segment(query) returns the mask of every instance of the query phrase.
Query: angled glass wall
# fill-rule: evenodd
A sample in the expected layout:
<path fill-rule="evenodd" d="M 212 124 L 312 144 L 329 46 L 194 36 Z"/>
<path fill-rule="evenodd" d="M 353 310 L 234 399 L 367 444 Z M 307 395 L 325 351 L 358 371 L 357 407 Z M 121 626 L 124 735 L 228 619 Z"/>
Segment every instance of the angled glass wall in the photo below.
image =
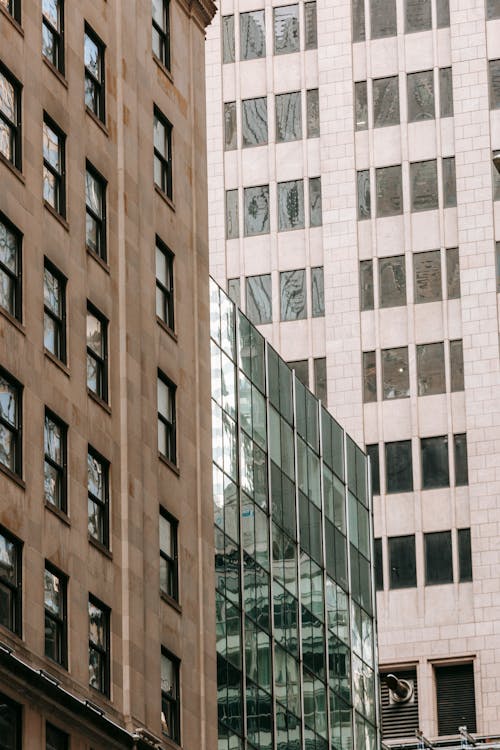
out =
<path fill-rule="evenodd" d="M 361 451 L 219 287 L 211 281 L 211 336 L 218 705 L 220 750 L 374 750 L 377 744 L 376 656 L 374 634 L 371 497 L 368 490 L 366 457 Z"/>

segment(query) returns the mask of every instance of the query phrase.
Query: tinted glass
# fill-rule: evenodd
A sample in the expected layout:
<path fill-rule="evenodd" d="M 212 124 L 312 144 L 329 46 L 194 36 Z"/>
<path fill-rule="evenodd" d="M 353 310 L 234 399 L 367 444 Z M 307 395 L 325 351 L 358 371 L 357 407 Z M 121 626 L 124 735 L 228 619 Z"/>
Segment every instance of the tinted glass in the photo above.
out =
<path fill-rule="evenodd" d="M 431 4 L 430 0 L 405 0 L 405 32 L 409 33 L 431 29 Z"/>
<path fill-rule="evenodd" d="M 447 158 L 443 158 L 442 162 L 443 184 L 443 200 L 444 208 L 453 207 L 457 205 L 456 185 L 455 164 L 455 157 L 449 157 Z"/>
<path fill-rule="evenodd" d="M 305 30 L 304 34 L 305 38 L 305 50 L 317 48 L 317 20 L 316 1 L 311 2 L 306 2 L 304 5 L 304 12 Z"/>
<path fill-rule="evenodd" d="M 265 28 L 264 11 L 260 10 L 240 14 L 240 56 L 241 60 L 249 60 L 265 56 L 266 52 L 265 41 Z"/>
<path fill-rule="evenodd" d="M 383 127 L 398 124 L 400 121 L 399 98 L 399 81 L 397 76 L 373 80 L 373 113 L 374 127 Z"/>
<path fill-rule="evenodd" d="M 282 183 L 278 183 L 278 227 L 279 231 L 304 228 L 304 192 L 302 179 Z"/>
<path fill-rule="evenodd" d="M 264 96 L 260 98 L 252 99 L 242 101 L 242 146 L 245 147 L 267 143 L 268 138 L 267 123 L 267 100 Z"/>
<path fill-rule="evenodd" d="M 427 489 L 443 487 L 449 487 L 448 444 L 448 436 L 439 436 L 441 437 L 425 438 L 421 439 L 422 488 Z"/>
<path fill-rule="evenodd" d="M 245 217 L 245 236 L 260 234 L 269 232 L 269 185 L 262 185 L 264 186 L 244 188 Z"/>
<path fill-rule="evenodd" d="M 397 32 L 397 27 L 396 4 L 395 0 L 370 0 L 371 37 L 374 39 L 391 36 L 395 36 Z"/>
<path fill-rule="evenodd" d="M 312 89 L 307 91 L 306 96 L 307 122 L 307 138 L 318 137 L 320 133 L 319 114 L 319 89 Z"/>
<path fill-rule="evenodd" d="M 406 305 L 406 286 L 405 263 L 405 256 L 396 256 L 392 257 L 379 259 L 379 298 L 381 307 L 389 307 Z"/>
<path fill-rule="evenodd" d="M 374 308 L 373 271 L 373 262 L 370 260 L 360 261 L 360 306 L 361 310 L 373 310 Z"/>
<path fill-rule="evenodd" d="M 290 368 L 295 371 L 296 376 L 307 388 L 309 385 L 309 371 L 308 360 L 302 360 L 298 361 L 290 361 L 287 363 Z"/>
<path fill-rule="evenodd" d="M 376 169 L 377 216 L 382 217 L 402 214 L 403 206 L 401 172 L 401 166 L 384 167 Z"/>
<path fill-rule="evenodd" d="M 365 403 L 377 401 L 376 369 L 376 355 L 375 351 L 363 352 L 363 399 Z"/>
<path fill-rule="evenodd" d="M 355 111 L 355 124 L 356 130 L 366 130 L 368 127 L 367 82 L 364 81 L 354 83 Z"/>
<path fill-rule="evenodd" d="M 321 317 L 325 314 L 324 295 L 324 271 L 323 267 L 311 268 L 312 307 L 312 313 L 313 317 Z"/>
<path fill-rule="evenodd" d="M 463 349 L 462 340 L 450 341 L 450 364 L 451 386 L 451 392 L 464 390 L 464 376 Z"/>
<path fill-rule="evenodd" d="M 231 239 L 239 237 L 239 227 L 238 194 L 238 189 L 226 191 L 226 238 Z"/>
<path fill-rule="evenodd" d="M 262 275 L 260 276 L 248 277 L 246 280 L 246 312 L 251 321 L 257 324 L 270 323 L 272 320 L 272 302 L 271 279 L 271 275 Z"/>
<path fill-rule="evenodd" d="M 471 537 L 469 528 L 458 529 L 458 547 L 459 569 L 459 582 L 472 581 L 472 570 L 471 547 Z"/>
<path fill-rule="evenodd" d="M 441 262 L 441 255 L 439 250 L 420 253 L 413 254 L 414 271 L 414 299 L 415 303 L 420 303 L 438 301 L 442 299 Z"/>
<path fill-rule="evenodd" d="M 234 24 L 234 15 L 222 16 L 222 35 L 223 57 L 223 63 L 235 62 L 235 47 Z"/>
<path fill-rule="evenodd" d="M 500 58 L 495 60 L 490 60 L 489 63 L 490 96 L 490 108 L 495 109 L 500 107 Z"/>
<path fill-rule="evenodd" d="M 412 451 L 411 440 L 396 442 L 386 443 L 385 448 L 386 472 L 386 493 L 405 492 L 413 490 L 412 461 Z"/>
<path fill-rule="evenodd" d="M 434 119 L 435 115 L 434 96 L 434 83 L 433 70 L 420 72 L 409 74 L 407 78 L 408 112 L 408 122 L 417 122 L 425 120 Z"/>
<path fill-rule="evenodd" d="M 366 39 L 365 20 L 365 0 L 352 0 L 352 18 L 353 42 L 363 41 Z"/>
<path fill-rule="evenodd" d="M 453 100 L 452 75 L 452 67 L 448 68 L 443 68 L 439 70 L 440 102 L 440 115 L 442 118 L 452 116 L 454 115 Z"/>
<path fill-rule="evenodd" d="M 399 347 L 401 348 L 387 349 L 382 351 L 383 399 L 389 399 L 403 398 L 409 396 L 409 379 L 408 356 L 408 347 Z"/>
<path fill-rule="evenodd" d="M 361 220 L 367 219 L 371 217 L 370 177 L 370 173 L 369 170 L 357 171 L 357 183 L 358 205 L 358 219 Z"/>
<path fill-rule="evenodd" d="M 237 134 L 236 111 L 236 102 L 229 102 L 224 104 L 224 144 L 225 150 L 232 150 L 237 148 Z"/>
<path fill-rule="evenodd" d="M 459 248 L 448 248 L 446 251 L 446 261 L 447 283 L 447 293 L 448 299 L 460 298 L 460 278 L 459 255 Z"/>
<path fill-rule="evenodd" d="M 454 435 L 454 449 L 455 471 L 455 482 L 456 486 L 464 486 L 468 485 L 468 461 L 467 450 L 466 433 Z"/>
<path fill-rule="evenodd" d="M 380 495 L 380 483 L 379 460 L 379 448 L 378 444 L 366 445 L 366 452 L 369 457 L 371 461 L 371 475 L 372 491 L 372 495 Z"/>
<path fill-rule="evenodd" d="M 487 0 L 487 20 L 495 19 L 500 18 L 500 0 Z"/>
<path fill-rule="evenodd" d="M 274 50 L 275 54 L 281 54 L 299 51 L 299 5 L 291 5 L 274 8 Z"/>
<path fill-rule="evenodd" d="M 411 211 L 422 211 L 438 209 L 437 165 L 436 160 L 430 160 L 410 164 L 410 175 Z"/>
<path fill-rule="evenodd" d="M 327 405 L 327 375 L 326 358 L 316 358 L 313 360 L 314 370 L 314 392 L 317 398 L 320 399 L 323 405 Z"/>
<path fill-rule="evenodd" d="M 436 0 L 436 5 L 437 27 L 440 28 L 448 27 L 450 25 L 450 21 L 449 0 Z"/>
<path fill-rule="evenodd" d="M 294 271 L 280 272 L 281 321 L 304 319 L 307 315 L 307 300 L 306 289 L 305 270 L 298 270 Z"/>
<path fill-rule="evenodd" d="M 451 531 L 439 532 L 424 534 L 425 566 L 426 585 L 445 583 L 453 583 L 453 577 Z"/>
<path fill-rule="evenodd" d="M 241 301 L 240 278 L 233 278 L 228 280 L 228 284 L 227 288 L 228 292 L 228 295 L 233 302 L 241 308 Z"/>
<path fill-rule="evenodd" d="M 276 112 L 276 138 L 277 142 L 293 141 L 302 138 L 301 101 L 301 92 L 293 92 L 275 96 Z"/>
<path fill-rule="evenodd" d="M 321 177 L 309 178 L 309 201 L 310 223 L 310 227 L 317 227 L 322 225 L 322 212 L 321 189 Z"/>
<path fill-rule="evenodd" d="M 444 393 L 446 390 L 444 357 L 444 344 L 440 342 L 417 346 L 417 365 L 418 387 L 418 395 L 423 396 Z"/>
<path fill-rule="evenodd" d="M 408 536 L 394 537 L 388 539 L 390 586 L 391 589 L 414 587 L 417 585 L 416 572 L 415 538 L 412 534 Z"/>
<path fill-rule="evenodd" d="M 382 544 L 382 539 L 379 538 L 374 540 L 374 554 L 375 576 L 375 585 L 377 591 L 383 590 L 383 567 Z"/>

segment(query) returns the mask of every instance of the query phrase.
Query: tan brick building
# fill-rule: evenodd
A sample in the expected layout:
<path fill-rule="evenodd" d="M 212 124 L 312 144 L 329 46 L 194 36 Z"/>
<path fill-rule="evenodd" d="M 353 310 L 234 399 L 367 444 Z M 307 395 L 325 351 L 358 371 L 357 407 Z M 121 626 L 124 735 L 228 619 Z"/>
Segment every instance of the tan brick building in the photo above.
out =
<path fill-rule="evenodd" d="M 213 543 L 211 485 L 207 215 L 204 83 L 204 29 L 215 9 L 211 0 L 175 1 L 92 0 L 81 4 L 56 0 L 0 0 L 0 746 L 8 748 L 94 750 L 131 747 L 213 748 L 216 738 Z"/>

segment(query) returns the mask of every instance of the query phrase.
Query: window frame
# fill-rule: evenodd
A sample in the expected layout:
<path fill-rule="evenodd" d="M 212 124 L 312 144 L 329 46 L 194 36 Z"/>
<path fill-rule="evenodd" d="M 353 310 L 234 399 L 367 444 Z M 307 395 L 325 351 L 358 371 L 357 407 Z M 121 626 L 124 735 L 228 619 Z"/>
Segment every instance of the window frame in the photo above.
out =
<path fill-rule="evenodd" d="M 172 153 L 172 142 L 173 126 L 156 105 L 154 105 L 153 110 L 154 119 L 153 120 L 153 161 L 158 160 L 160 165 L 161 183 L 156 182 L 155 175 L 155 170 L 153 167 L 153 177 L 154 183 L 162 193 L 166 195 L 170 200 L 173 200 L 173 176 Z M 164 143 L 167 153 L 166 155 L 161 153 L 157 148 L 154 142 L 154 137 L 155 119 L 163 126 L 165 132 Z"/>
<path fill-rule="evenodd" d="M 87 177 L 87 173 L 99 184 L 101 192 L 101 217 L 89 205 L 87 197 L 87 179 L 85 180 L 85 196 L 86 214 L 96 223 L 96 250 L 88 243 L 87 230 L 85 239 L 87 250 L 100 258 L 107 263 L 107 208 L 106 204 L 107 192 L 107 181 L 99 171 L 98 171 L 87 158 L 86 163 L 86 170 L 85 177 Z"/>
<path fill-rule="evenodd" d="M 46 720 L 45 726 L 46 750 L 69 750 L 69 735 L 63 730 Z M 49 732 L 54 735 L 49 738 Z M 55 738 L 57 744 L 54 744 L 53 739 Z"/>
<path fill-rule="evenodd" d="M 44 157 L 42 147 L 43 167 L 43 173 L 44 177 L 46 169 L 55 179 L 55 186 L 54 190 L 56 206 L 44 197 L 44 203 L 63 218 L 66 219 L 66 135 L 45 110 L 43 113 L 43 127 L 46 126 L 52 130 L 58 138 L 58 155 L 61 167 L 60 172 Z"/>
<path fill-rule="evenodd" d="M 393 536 L 387 538 L 388 550 L 389 578 L 388 585 L 390 590 L 413 588 L 418 587 L 418 571 L 416 561 L 416 545 L 415 534 L 408 534 L 406 535 Z M 393 547 L 396 540 L 399 542 L 404 539 L 404 545 L 409 550 L 412 546 L 413 568 L 410 572 L 414 574 L 411 579 L 411 582 L 407 582 L 402 585 L 395 585 L 397 582 L 393 571 L 398 570 L 398 568 L 393 565 L 393 561 L 395 549 Z"/>
<path fill-rule="evenodd" d="M 51 410 L 45 406 L 44 423 L 44 479 L 46 463 L 55 470 L 59 479 L 60 493 L 59 504 L 53 504 L 46 499 L 44 491 L 44 504 L 50 508 L 55 508 L 65 514 L 67 514 L 67 439 L 68 427 L 66 423 L 62 420 Z M 58 464 L 45 450 L 45 433 L 47 420 L 49 420 L 59 427 L 61 432 L 61 450 L 62 464 Z"/>
<path fill-rule="evenodd" d="M 177 387 L 173 381 L 162 371 L 158 368 L 157 373 L 157 382 L 161 381 L 167 388 L 171 398 L 172 416 L 172 421 L 170 422 L 165 415 L 160 412 L 158 402 L 157 406 L 158 440 L 160 435 L 160 424 L 165 431 L 165 444 L 167 451 L 165 454 L 161 452 L 158 445 L 158 454 L 169 463 L 177 467 L 177 414 L 176 395 Z"/>
<path fill-rule="evenodd" d="M 49 349 L 45 345 L 45 329 L 44 332 L 44 350 L 61 361 L 64 365 L 67 363 L 66 321 L 66 293 L 67 277 L 44 255 L 44 275 L 45 277 L 45 269 L 59 281 L 61 293 L 61 316 L 59 317 L 47 306 L 44 299 L 44 322 L 46 314 L 56 325 L 56 329 L 58 334 L 58 341 L 59 355 Z"/>
<path fill-rule="evenodd" d="M 42 54 L 45 60 L 49 62 L 61 75 L 65 76 L 65 58 L 64 35 L 64 0 L 57 0 L 58 19 L 60 30 L 56 29 L 44 13 L 43 4 L 42 0 Z M 55 61 L 46 55 L 43 48 L 43 40 L 44 26 L 51 35 L 54 42 L 54 51 Z"/>
<path fill-rule="evenodd" d="M 96 33 L 89 24 L 85 20 L 84 26 L 84 100 L 86 108 L 103 123 L 106 124 L 105 79 L 105 56 L 106 46 L 102 40 Z M 96 77 L 92 71 L 85 64 L 85 37 L 87 37 L 95 44 L 98 49 L 98 59 L 99 77 Z M 94 90 L 94 97 L 96 102 L 95 109 L 87 104 L 86 89 L 86 85 L 87 81 L 91 82 Z"/>
<path fill-rule="evenodd" d="M 111 609 L 100 600 L 89 592 L 88 601 L 89 635 L 88 639 L 89 649 L 89 687 L 101 694 L 109 698 L 110 696 L 110 669 L 111 661 L 110 657 L 111 643 L 110 633 Z M 92 641 L 90 635 L 90 607 L 91 605 L 102 612 L 104 617 L 105 637 L 105 645 L 102 647 Z M 90 683 L 90 655 L 92 651 L 98 654 L 102 662 L 103 671 L 100 689 Z"/>
<path fill-rule="evenodd" d="M 0 365 L 0 377 L 4 379 L 15 392 L 16 402 L 16 423 L 14 426 L 3 417 L 0 409 L 0 427 L 2 427 L 13 435 L 14 465 L 14 470 L 0 461 L 0 468 L 10 476 L 14 476 L 18 478 L 22 478 L 23 442 L 23 385 L 4 368 Z"/>
<path fill-rule="evenodd" d="M 62 616 L 58 616 L 47 609 L 44 589 L 44 613 L 45 621 L 49 620 L 55 623 L 59 650 L 61 655 L 60 660 L 54 659 L 47 653 L 47 642 L 45 637 L 44 655 L 48 658 L 66 669 L 68 668 L 68 649 L 67 626 L 67 592 L 68 576 L 47 560 L 45 560 L 44 576 L 47 571 L 59 580 L 61 588 Z"/>
<path fill-rule="evenodd" d="M 8 0 L 9 7 L 6 8 L 2 6 L 5 12 L 9 15 L 20 25 L 21 23 L 21 0 Z"/>
<path fill-rule="evenodd" d="M 458 568 L 458 583 L 469 582 L 473 581 L 473 574 L 471 548 L 471 528 L 459 528 L 457 531 L 457 546 Z M 466 561 L 462 558 L 467 557 Z"/>
<path fill-rule="evenodd" d="M 22 322 L 22 298 L 23 276 L 22 262 L 23 234 L 8 218 L 4 213 L 0 211 L 0 223 L 4 225 L 7 231 L 14 235 L 16 243 L 16 273 L 14 273 L 0 261 L 0 274 L 5 274 L 9 279 L 13 286 L 14 303 L 12 311 L 2 306 L 3 311 L 20 322 Z"/>
<path fill-rule="evenodd" d="M 0 536 L 2 536 L 14 547 L 16 559 L 16 581 L 14 585 L 0 575 L 1 586 L 5 586 L 11 592 L 11 600 L 10 619 L 13 627 L 5 625 L 0 625 L 21 638 L 22 636 L 22 595 L 23 591 L 22 580 L 22 557 L 24 542 L 0 524 Z"/>
<path fill-rule="evenodd" d="M 23 87 L 21 83 L 4 64 L 0 60 L 0 75 L 4 76 L 13 88 L 14 93 L 15 113 L 15 121 L 11 121 L 0 107 L 0 119 L 9 127 L 10 138 L 11 159 L 0 152 L 0 157 L 4 159 L 15 167 L 18 171 L 22 171 L 22 93 Z"/>
<path fill-rule="evenodd" d="M 11 709 L 15 716 L 15 730 L 13 747 L 17 750 L 22 750 L 22 741 L 23 705 L 15 701 L 3 693 L 0 693 L 0 703 L 5 705 L 10 709 Z"/>
<path fill-rule="evenodd" d="M 152 55 L 171 73 L 171 53 L 170 4 L 169 0 L 161 0 L 162 4 L 163 28 L 161 28 L 155 20 L 152 13 L 152 31 L 157 33 L 159 39 L 160 51 L 160 55 L 157 54 L 154 49 L 154 45 L 152 42 Z"/>
<path fill-rule="evenodd" d="M 425 582 L 425 586 L 442 585 L 446 585 L 454 583 L 453 566 L 453 556 L 452 533 L 449 529 L 444 531 L 429 532 L 423 534 Z M 447 571 L 448 574 L 445 578 L 430 561 L 431 551 L 430 546 L 432 540 L 438 540 L 439 536 L 441 543 L 445 543 L 448 548 Z M 442 548 L 439 553 L 440 561 L 440 568 L 442 567 L 446 551 Z"/>
<path fill-rule="evenodd" d="M 161 293 L 162 307 L 162 315 L 156 315 L 167 327 L 170 331 L 175 332 L 175 309 L 174 290 L 175 286 L 174 281 L 174 265 L 175 255 L 165 243 L 161 239 L 157 234 L 155 237 L 155 263 L 156 261 L 156 251 L 161 252 L 164 257 L 167 270 L 170 281 L 170 289 L 158 278 L 158 271 L 157 264 L 155 269 L 156 291 L 158 300 L 158 293 Z"/>
<path fill-rule="evenodd" d="M 179 522 L 162 506 L 160 506 L 160 516 L 167 521 L 170 527 L 170 542 L 173 553 L 173 557 L 167 554 L 161 547 L 161 534 L 160 537 L 160 574 L 161 572 L 161 561 L 164 560 L 166 565 L 167 579 L 172 578 L 171 592 L 161 587 L 161 574 L 160 577 L 160 594 L 170 600 L 174 600 L 175 602 L 179 602 L 179 587 L 178 564 L 178 534 Z"/>
<path fill-rule="evenodd" d="M 89 345 L 87 336 L 86 354 L 87 364 L 90 357 L 96 365 L 96 391 L 89 387 L 87 374 L 87 392 L 98 398 L 105 403 L 108 403 L 109 390 L 108 385 L 108 332 L 109 320 L 87 299 L 87 319 L 89 314 L 96 318 L 101 323 L 101 332 L 103 355 L 99 355 Z"/>
<path fill-rule="evenodd" d="M 449 488 L 451 486 L 450 481 L 450 471 L 449 462 L 450 458 L 449 453 L 450 451 L 449 438 L 448 434 L 435 436 L 423 437 L 419 438 L 420 446 L 420 459 L 421 481 L 421 491 Z M 446 448 L 446 460 L 447 480 L 445 484 L 440 483 L 436 483 L 436 478 L 432 481 L 426 476 L 424 459 L 425 457 L 425 446 L 432 444 L 432 440 L 434 445 L 441 445 L 436 441 L 442 441 Z"/>
<path fill-rule="evenodd" d="M 110 546 L 110 481 L 109 477 L 110 469 L 110 462 L 88 443 L 87 454 L 87 525 L 89 520 L 88 507 L 89 500 L 101 510 L 102 518 L 102 539 L 95 536 L 88 531 L 88 540 L 108 550 Z M 90 490 L 88 478 L 88 466 L 89 456 L 93 460 L 98 462 L 101 466 L 102 479 L 103 499 L 100 498 Z"/>
<path fill-rule="evenodd" d="M 164 657 L 172 663 L 175 672 L 176 692 L 176 698 L 172 699 L 165 691 L 161 690 L 162 716 L 163 714 L 163 702 L 166 701 L 169 706 L 174 705 L 174 731 L 167 733 L 164 729 L 162 721 L 162 734 L 170 739 L 175 743 L 181 745 L 181 708 L 180 685 L 180 674 L 181 660 L 163 646 L 161 646 L 161 657 Z"/>

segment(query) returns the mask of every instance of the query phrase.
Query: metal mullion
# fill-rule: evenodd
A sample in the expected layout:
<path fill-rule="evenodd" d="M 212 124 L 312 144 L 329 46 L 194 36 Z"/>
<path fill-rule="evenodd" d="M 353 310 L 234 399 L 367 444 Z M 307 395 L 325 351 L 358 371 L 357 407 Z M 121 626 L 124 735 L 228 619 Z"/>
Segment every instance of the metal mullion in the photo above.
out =
<path fill-rule="evenodd" d="M 17 130 L 17 125 L 6 115 L 4 111 L 0 109 L 0 116 L 2 119 L 8 126 L 11 130 Z M 16 115 L 17 113 L 17 93 L 14 87 L 14 97 L 16 101 L 15 103 Z M 7 81 L 9 80 L 8 78 Z"/>
<path fill-rule="evenodd" d="M 63 472 L 63 466 L 59 464 L 46 453 L 45 454 L 45 461 L 48 463 L 59 472 L 62 474 Z"/>
<path fill-rule="evenodd" d="M 0 262 L 0 271 L 2 271 L 14 281 L 14 283 L 17 283 L 18 279 L 18 273 L 14 272 L 10 269 L 1 261 Z M 17 263 L 17 259 L 16 257 L 16 261 Z"/>

